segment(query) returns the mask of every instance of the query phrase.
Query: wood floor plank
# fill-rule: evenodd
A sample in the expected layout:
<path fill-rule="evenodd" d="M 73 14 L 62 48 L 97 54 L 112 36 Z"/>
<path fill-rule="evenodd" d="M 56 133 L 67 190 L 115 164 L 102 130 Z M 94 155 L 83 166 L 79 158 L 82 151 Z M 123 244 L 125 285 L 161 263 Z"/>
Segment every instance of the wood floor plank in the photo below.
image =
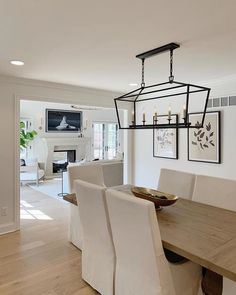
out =
<path fill-rule="evenodd" d="M 69 205 L 65 202 L 54 199 L 36 191 L 26 186 L 22 188 L 21 197 L 22 200 L 21 205 L 22 212 L 21 231 L 0 236 L 0 294 L 3 295 L 92 295 L 99 294 L 94 290 L 82 279 L 81 272 L 81 251 L 68 242 L 69 212 Z"/>

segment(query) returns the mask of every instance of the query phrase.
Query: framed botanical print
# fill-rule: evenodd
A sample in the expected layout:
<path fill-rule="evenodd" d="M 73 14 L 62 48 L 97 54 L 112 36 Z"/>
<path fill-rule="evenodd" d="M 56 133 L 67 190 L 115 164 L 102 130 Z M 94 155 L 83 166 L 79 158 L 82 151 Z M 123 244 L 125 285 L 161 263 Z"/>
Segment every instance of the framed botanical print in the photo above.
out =
<path fill-rule="evenodd" d="M 153 156 L 155 157 L 173 159 L 178 159 L 178 128 L 164 128 L 162 129 L 153 129 Z M 157 117 L 158 121 L 158 124 L 166 123 L 168 119 L 168 116 L 164 115 Z M 178 122 L 178 115 L 171 115 L 171 121 L 172 119 L 174 124 Z"/>
<path fill-rule="evenodd" d="M 205 116 L 204 124 L 203 128 L 197 128 L 200 124 L 202 113 L 192 113 L 188 115 L 191 116 L 191 120 L 192 124 L 195 124 L 196 128 L 188 128 L 188 161 L 194 161 L 212 163 L 217 163 L 217 164 L 221 163 L 221 120 L 220 111 L 214 111 L 212 112 L 207 112 Z"/>

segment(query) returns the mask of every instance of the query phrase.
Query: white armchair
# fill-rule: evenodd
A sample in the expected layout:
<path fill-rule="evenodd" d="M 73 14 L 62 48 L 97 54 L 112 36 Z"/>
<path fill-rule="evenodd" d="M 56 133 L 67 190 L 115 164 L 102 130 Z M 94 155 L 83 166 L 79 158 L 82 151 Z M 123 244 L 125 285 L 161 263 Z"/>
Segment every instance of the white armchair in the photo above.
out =
<path fill-rule="evenodd" d="M 40 179 L 41 179 L 44 177 L 45 173 L 43 165 L 43 163 L 39 163 L 37 159 L 35 158 L 31 159 L 29 159 L 25 160 L 25 166 L 21 166 L 20 169 L 20 180 L 21 184 L 26 183 L 34 183 L 34 181 L 37 185 L 38 187 L 39 183 Z"/>

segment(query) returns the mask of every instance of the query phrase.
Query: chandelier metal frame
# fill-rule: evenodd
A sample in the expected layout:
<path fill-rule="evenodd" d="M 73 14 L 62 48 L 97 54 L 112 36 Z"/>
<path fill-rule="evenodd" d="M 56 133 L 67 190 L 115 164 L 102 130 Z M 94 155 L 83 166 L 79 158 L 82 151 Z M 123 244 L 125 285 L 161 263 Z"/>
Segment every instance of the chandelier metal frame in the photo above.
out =
<path fill-rule="evenodd" d="M 196 126 L 191 124 L 189 117 L 189 105 L 190 95 L 194 93 L 203 92 L 205 96 L 206 96 L 202 114 L 202 120 L 198 126 L 198 128 L 202 128 L 203 126 L 209 97 L 211 89 L 206 87 L 201 86 L 187 83 L 174 81 L 173 68 L 173 51 L 181 46 L 175 43 L 170 43 L 165 45 L 143 53 L 136 56 L 136 58 L 141 59 L 142 65 L 142 73 L 141 86 L 138 88 L 126 94 L 120 96 L 114 99 L 115 106 L 119 127 L 119 129 L 147 129 L 170 128 L 196 128 Z M 153 116 L 153 124 L 146 124 L 145 118 L 142 122 L 144 124 L 136 124 L 136 120 L 137 116 L 136 112 L 137 110 L 137 103 L 150 100 L 156 100 L 162 98 L 175 97 L 180 95 L 186 95 L 186 103 L 185 105 L 186 109 L 184 118 L 182 118 L 183 122 L 171 122 L 171 116 L 168 116 L 167 123 L 163 123 L 159 124 L 157 118 Z M 144 79 L 144 69 L 145 59 L 161 53 L 165 52 L 170 51 L 170 74 L 169 79 L 167 82 L 146 86 Z M 128 127 L 122 127 L 121 122 L 119 115 L 118 102 L 128 102 L 132 104 L 133 113 L 131 125 L 130 123 Z M 169 94 L 165 94 L 166 91 L 172 91 L 173 89 L 173 93 Z M 181 90 L 181 92 L 175 92 L 175 90 Z M 145 95 L 149 97 L 145 99 Z"/>

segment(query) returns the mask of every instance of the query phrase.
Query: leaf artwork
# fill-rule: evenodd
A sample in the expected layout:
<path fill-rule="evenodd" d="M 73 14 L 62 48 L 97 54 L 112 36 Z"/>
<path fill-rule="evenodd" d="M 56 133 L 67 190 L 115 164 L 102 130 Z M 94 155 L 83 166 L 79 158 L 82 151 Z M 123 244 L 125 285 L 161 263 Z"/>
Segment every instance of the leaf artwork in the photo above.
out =
<path fill-rule="evenodd" d="M 200 128 L 201 126 L 200 122 L 198 120 L 196 124 L 195 123 L 196 128 Z"/>
<path fill-rule="evenodd" d="M 199 121 L 198 120 L 195 124 L 197 130 L 193 131 L 193 134 L 194 140 L 192 140 L 192 145 L 196 146 L 202 150 L 208 149 L 212 147 L 215 147 L 215 145 L 214 141 L 212 137 L 214 136 L 214 131 L 210 131 L 212 130 L 212 127 L 211 122 L 208 122 L 205 126 L 205 128 L 200 128 L 201 125 Z"/>
<path fill-rule="evenodd" d="M 157 133 L 156 138 L 160 147 L 164 149 L 167 145 L 172 145 L 173 143 L 173 138 L 174 134 L 173 130 L 167 129 L 159 129 Z"/>
<path fill-rule="evenodd" d="M 211 123 L 209 122 L 206 126 L 206 130 L 209 131 L 211 130 Z"/>

